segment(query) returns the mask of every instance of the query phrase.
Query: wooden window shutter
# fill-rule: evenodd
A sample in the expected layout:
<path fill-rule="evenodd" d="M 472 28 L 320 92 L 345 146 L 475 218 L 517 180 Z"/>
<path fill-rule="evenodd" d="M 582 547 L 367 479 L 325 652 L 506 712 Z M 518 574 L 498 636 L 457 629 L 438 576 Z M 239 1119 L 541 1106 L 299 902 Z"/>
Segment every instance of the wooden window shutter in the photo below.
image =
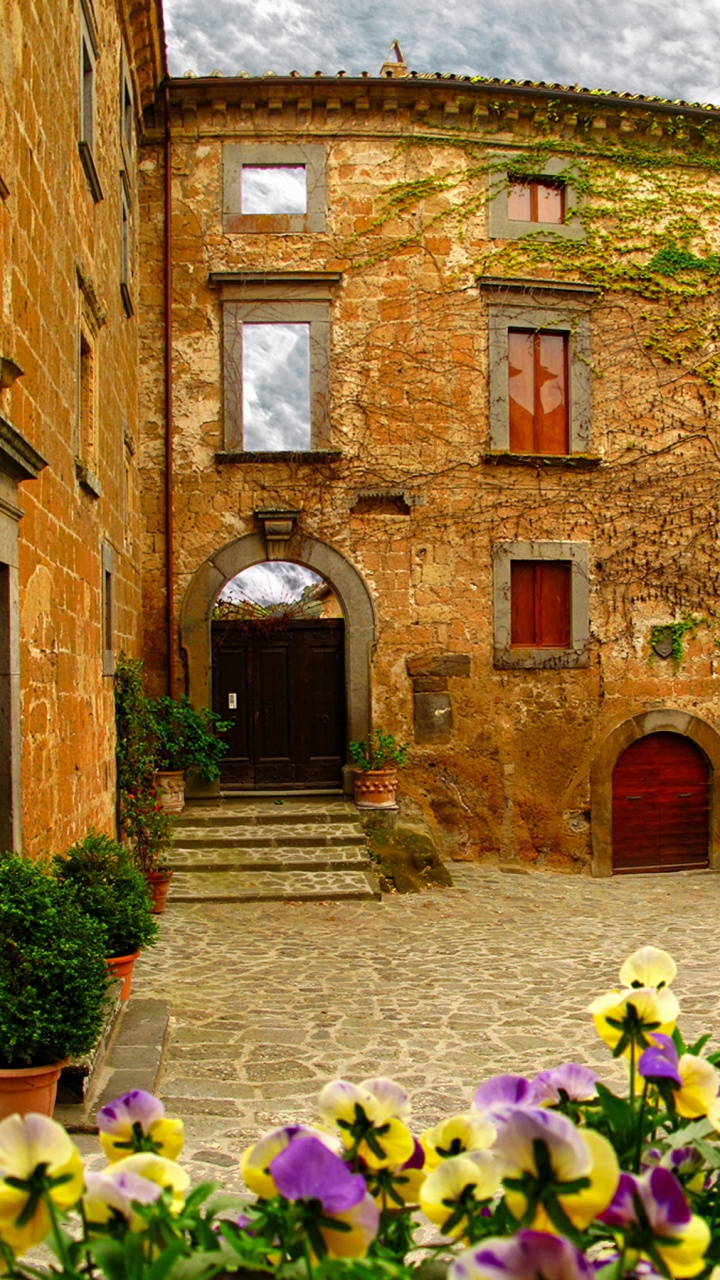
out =
<path fill-rule="evenodd" d="M 508 216 L 510 220 L 548 224 L 563 224 L 565 217 L 565 183 L 561 180 L 554 181 L 549 179 L 511 180 L 508 191 Z"/>
<path fill-rule="evenodd" d="M 571 566 L 569 562 L 556 561 L 514 561 L 511 565 L 511 643 L 512 647 L 566 649 L 570 647 Z"/>
<path fill-rule="evenodd" d="M 568 334 L 510 329 L 508 333 L 508 375 L 509 443 L 511 452 L 566 455 L 569 451 L 568 376 Z"/>

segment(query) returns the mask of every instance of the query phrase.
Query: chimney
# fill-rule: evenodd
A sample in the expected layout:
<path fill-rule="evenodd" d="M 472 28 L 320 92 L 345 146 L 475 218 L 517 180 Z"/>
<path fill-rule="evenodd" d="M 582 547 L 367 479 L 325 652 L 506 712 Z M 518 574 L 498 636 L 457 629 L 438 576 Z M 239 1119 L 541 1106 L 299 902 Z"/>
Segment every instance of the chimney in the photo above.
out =
<path fill-rule="evenodd" d="M 394 40 L 391 44 L 390 49 L 390 54 L 395 54 L 395 61 L 389 59 L 384 62 L 380 70 L 380 77 L 397 78 L 408 77 L 408 69 L 403 57 L 398 41 Z"/>

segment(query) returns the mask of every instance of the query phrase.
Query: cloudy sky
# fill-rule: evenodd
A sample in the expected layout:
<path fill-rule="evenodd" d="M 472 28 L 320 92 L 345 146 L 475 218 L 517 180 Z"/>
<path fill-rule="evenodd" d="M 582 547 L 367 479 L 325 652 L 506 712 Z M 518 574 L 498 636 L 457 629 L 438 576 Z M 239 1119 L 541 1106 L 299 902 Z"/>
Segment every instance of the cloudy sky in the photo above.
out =
<path fill-rule="evenodd" d="M 720 0 L 450 0 L 446 6 L 439 0 L 164 0 L 171 75 L 181 75 L 189 68 L 201 76 L 217 69 L 230 76 L 244 69 L 256 76 L 270 69 L 279 74 L 346 71 L 349 76 L 364 70 L 377 74 L 393 39 L 398 39 L 410 70 L 537 80 L 720 104 Z"/>

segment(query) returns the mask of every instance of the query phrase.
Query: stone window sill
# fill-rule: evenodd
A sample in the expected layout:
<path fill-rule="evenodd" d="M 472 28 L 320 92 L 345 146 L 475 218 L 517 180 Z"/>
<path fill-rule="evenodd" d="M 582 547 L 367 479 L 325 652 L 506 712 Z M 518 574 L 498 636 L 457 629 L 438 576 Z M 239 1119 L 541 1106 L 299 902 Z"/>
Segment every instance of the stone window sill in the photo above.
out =
<path fill-rule="evenodd" d="M 217 463 L 222 464 L 234 463 L 243 464 L 282 462 L 295 462 L 303 464 L 314 464 L 338 461 L 343 456 L 339 450 L 313 450 L 296 452 L 290 451 L 219 451 L 215 453 L 215 459 Z"/>
<path fill-rule="evenodd" d="M 80 459 L 75 459 L 75 466 L 76 476 L 79 484 L 88 495 L 97 500 L 102 494 L 101 486 L 98 478 Z"/>
<path fill-rule="evenodd" d="M 599 455 L 581 454 L 562 455 L 524 454 L 517 453 L 504 452 L 490 452 L 483 455 L 483 461 L 491 465 L 525 466 L 534 467 L 538 469 L 548 467 L 587 470 L 597 469 L 602 464 L 602 459 Z"/>

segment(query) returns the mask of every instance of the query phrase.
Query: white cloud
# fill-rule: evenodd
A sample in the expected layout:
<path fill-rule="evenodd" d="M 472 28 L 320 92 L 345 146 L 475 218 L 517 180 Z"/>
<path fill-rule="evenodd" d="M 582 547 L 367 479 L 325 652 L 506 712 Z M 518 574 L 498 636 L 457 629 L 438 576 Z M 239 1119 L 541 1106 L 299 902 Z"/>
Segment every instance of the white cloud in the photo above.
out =
<path fill-rule="evenodd" d="M 347 0 L 165 0 L 171 73 L 180 76 L 187 68 L 204 75 L 216 68 L 231 76 L 244 69 L 257 76 L 270 69 L 284 75 L 294 68 L 307 75 L 319 69 L 331 76 L 341 69 L 352 75 L 364 70 L 377 74 L 393 39 L 398 39 L 410 69 L 555 82 L 579 86 L 720 103 L 720 0 L 701 0 L 700 4 L 681 6 L 673 0 L 508 0 L 457 0 L 448 11 L 434 0 L 368 0 L 359 7 Z"/>

